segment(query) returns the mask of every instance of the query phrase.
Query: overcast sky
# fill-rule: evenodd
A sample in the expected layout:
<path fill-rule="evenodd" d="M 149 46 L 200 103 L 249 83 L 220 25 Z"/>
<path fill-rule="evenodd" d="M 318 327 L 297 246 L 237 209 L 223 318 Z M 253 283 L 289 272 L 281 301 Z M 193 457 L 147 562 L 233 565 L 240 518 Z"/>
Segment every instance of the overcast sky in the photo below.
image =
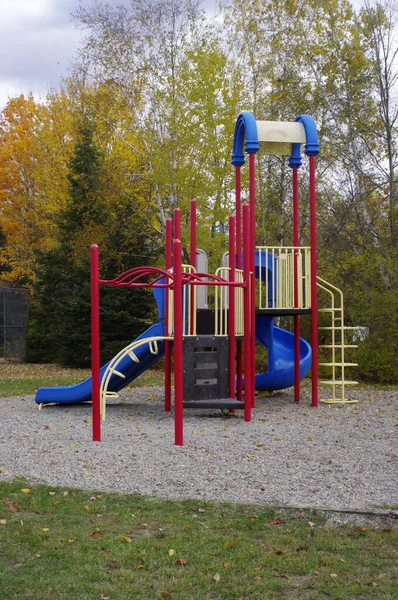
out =
<path fill-rule="evenodd" d="M 31 91 L 37 96 L 44 96 L 50 89 L 57 88 L 61 77 L 66 75 L 69 67 L 83 34 L 71 21 L 70 13 L 79 4 L 79 0 L 0 0 L 0 108 L 5 106 L 7 98 Z M 106 0 L 107 4 L 118 5 L 128 2 L 128 0 Z M 216 0 L 204 0 L 203 7 L 208 8 L 216 5 Z"/>
<path fill-rule="evenodd" d="M 78 5 L 79 0 L 0 0 L 0 109 L 7 103 L 7 98 L 31 91 L 38 97 L 45 96 L 48 91 L 58 87 L 62 76 L 67 75 L 68 68 L 84 34 L 71 22 L 70 12 Z M 214 12 L 218 0 L 204 0 L 201 5 L 209 12 Z M 116 5 L 125 3 L 129 0 L 105 0 L 108 4 Z M 354 5 L 358 5 L 359 0 L 354 0 Z M 90 4 L 92 0 L 83 0 Z"/>

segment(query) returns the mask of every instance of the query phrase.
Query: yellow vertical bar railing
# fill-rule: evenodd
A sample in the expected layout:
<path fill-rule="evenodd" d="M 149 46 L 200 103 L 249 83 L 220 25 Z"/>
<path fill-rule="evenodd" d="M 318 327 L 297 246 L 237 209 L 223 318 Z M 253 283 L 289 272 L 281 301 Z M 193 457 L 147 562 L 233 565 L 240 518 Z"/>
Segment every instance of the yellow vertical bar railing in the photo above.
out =
<path fill-rule="evenodd" d="M 300 308 L 305 309 L 311 309 L 310 284 L 310 256 L 311 252 L 309 247 L 298 247 L 294 246 L 280 247 L 271 247 L 264 246 L 257 247 L 259 270 L 257 296 L 258 308 L 271 310 Z M 294 291 L 297 284 L 298 291 L 299 307 L 294 306 Z M 294 259 L 297 255 L 297 283 L 295 279 Z M 268 267 L 271 262 L 271 276 L 267 277 L 269 273 Z M 263 271 L 267 274 L 263 278 Z"/>

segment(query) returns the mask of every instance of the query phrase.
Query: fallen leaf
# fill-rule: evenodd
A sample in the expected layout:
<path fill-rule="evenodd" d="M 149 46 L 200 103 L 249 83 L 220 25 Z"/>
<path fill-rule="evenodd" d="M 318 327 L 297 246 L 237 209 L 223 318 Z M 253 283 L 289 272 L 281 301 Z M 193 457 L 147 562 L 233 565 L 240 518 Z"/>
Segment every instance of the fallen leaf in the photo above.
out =
<path fill-rule="evenodd" d="M 316 527 L 316 524 L 312 522 L 308 522 L 308 525 L 313 528 Z"/>
<path fill-rule="evenodd" d="M 221 579 L 221 578 L 220 574 L 216 573 L 213 577 L 214 580 L 218 583 Z"/>
<path fill-rule="evenodd" d="M 161 598 L 162 598 L 166 600 L 172 600 L 172 598 L 173 598 L 171 594 L 167 592 L 161 592 Z"/>
<path fill-rule="evenodd" d="M 136 568 L 136 570 L 139 570 L 146 569 L 146 566 L 144 565 L 138 565 Z"/>
<path fill-rule="evenodd" d="M 201 508 L 199 508 L 198 507 L 197 512 L 202 513 L 206 512 L 205 509 Z"/>
<path fill-rule="evenodd" d="M 188 564 L 188 561 L 184 559 L 180 558 L 181 559 L 177 559 L 176 564 L 180 564 L 180 565 L 184 566 Z"/>
<path fill-rule="evenodd" d="M 276 525 L 282 524 L 284 522 L 280 519 L 278 518 L 274 520 L 273 524 Z"/>
<path fill-rule="evenodd" d="M 75 540 L 73 539 L 68 539 L 68 543 L 71 544 L 75 542 Z"/>
<path fill-rule="evenodd" d="M 5 497 L 3 501 L 4 507 L 7 511 L 15 513 L 18 512 L 18 508 L 14 505 L 13 501 Z"/>
<path fill-rule="evenodd" d="M 275 552 L 275 554 L 280 555 L 284 554 L 283 550 L 279 549 L 278 548 Z"/>
<path fill-rule="evenodd" d="M 31 489 L 27 488 L 24 488 L 20 490 L 22 493 L 26 494 L 30 494 L 32 493 Z"/>
<path fill-rule="evenodd" d="M 108 564 L 109 567 L 112 568 L 119 568 L 120 566 L 118 562 L 116 561 L 110 561 Z"/>
<path fill-rule="evenodd" d="M 330 577 L 335 578 L 339 577 L 338 576 L 337 574 L 333 573 L 332 574 L 331 572 Z"/>
<path fill-rule="evenodd" d="M 97 537 L 105 535 L 100 531 L 95 531 L 93 532 L 89 535 L 90 540 L 91 539 L 93 539 Z"/>
<path fill-rule="evenodd" d="M 55 496 L 56 494 L 56 492 L 55 492 L 51 491 L 53 492 L 48 492 L 48 495 L 51 496 Z"/>
<path fill-rule="evenodd" d="M 44 532 L 47 532 L 51 529 L 47 528 L 42 528 L 43 533 Z"/>
<path fill-rule="evenodd" d="M 259 448 L 264 447 L 267 445 L 263 443 L 262 443 L 255 445 Z"/>
<path fill-rule="evenodd" d="M 173 549 L 169 549 L 168 551 L 168 555 L 171 556 L 173 556 L 175 554 L 175 550 Z"/>
<path fill-rule="evenodd" d="M 7 523 L 6 519 L 1 519 L 0 522 L 1 525 L 5 525 Z"/>
<path fill-rule="evenodd" d="M 227 548 L 233 548 L 237 546 L 237 542 L 235 541 L 231 541 L 233 542 L 228 543 Z"/>
<path fill-rule="evenodd" d="M 50 430 L 50 426 L 44 426 L 44 430 Z"/>
<path fill-rule="evenodd" d="M 131 539 L 128 537 L 124 536 L 120 536 L 119 539 L 121 541 L 125 543 L 131 543 Z"/>
<path fill-rule="evenodd" d="M 250 516 L 249 519 L 256 519 L 259 517 L 255 514 L 254 514 Z"/>

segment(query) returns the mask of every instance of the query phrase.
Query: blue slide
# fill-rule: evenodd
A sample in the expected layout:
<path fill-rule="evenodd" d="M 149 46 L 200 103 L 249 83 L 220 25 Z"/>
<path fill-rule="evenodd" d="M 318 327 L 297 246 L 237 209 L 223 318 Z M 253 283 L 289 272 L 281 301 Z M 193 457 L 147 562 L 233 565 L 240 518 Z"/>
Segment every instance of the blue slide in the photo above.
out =
<path fill-rule="evenodd" d="M 139 363 L 133 362 L 130 357 L 125 357 L 118 365 L 117 370 L 125 375 L 125 379 L 116 375 L 112 375 L 108 386 L 108 391 L 117 392 L 130 383 L 146 370 L 159 360 L 164 354 L 164 342 L 158 342 L 158 353 L 155 355 L 150 352 L 149 344 L 144 344 L 133 351 L 139 360 Z M 51 388 L 41 388 L 36 392 L 35 400 L 37 404 L 53 403 L 70 404 L 91 401 L 91 377 L 81 383 L 70 386 L 58 386 Z M 136 339 L 138 340 L 151 337 L 164 336 L 164 323 L 160 321 L 151 326 L 141 335 Z M 101 379 L 109 363 L 100 368 Z"/>
<path fill-rule="evenodd" d="M 269 316 L 256 316 L 256 341 L 268 348 L 268 372 L 255 375 L 255 388 L 260 391 L 273 391 L 283 389 L 294 385 L 294 335 L 291 333 L 274 325 L 274 318 Z M 304 378 L 308 372 L 311 365 L 311 346 L 302 338 L 300 338 L 300 379 Z"/>
<path fill-rule="evenodd" d="M 294 385 L 294 335 L 289 332 L 274 325 L 274 317 L 266 315 L 262 316 L 256 315 L 256 341 L 268 349 L 268 372 L 255 375 L 255 388 L 260 391 L 273 391 L 283 389 Z M 275 304 L 276 292 L 273 275 L 277 268 L 277 261 L 273 255 L 264 251 L 256 251 L 256 277 L 258 278 L 261 271 L 261 278 L 264 282 L 268 277 L 268 301 L 269 305 Z M 300 337 L 300 380 L 305 377 L 311 367 L 311 347 L 304 339 Z"/>

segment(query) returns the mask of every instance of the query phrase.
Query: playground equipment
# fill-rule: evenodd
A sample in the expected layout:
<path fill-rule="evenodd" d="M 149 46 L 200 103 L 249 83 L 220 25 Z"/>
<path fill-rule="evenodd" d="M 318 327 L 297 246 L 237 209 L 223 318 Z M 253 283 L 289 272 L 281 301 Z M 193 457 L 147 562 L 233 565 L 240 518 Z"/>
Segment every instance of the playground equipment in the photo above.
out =
<path fill-rule="evenodd" d="M 91 247 L 92 356 L 92 377 L 76 386 L 39 389 L 35 398 L 38 403 L 67 403 L 93 400 L 93 440 L 100 441 L 100 420 L 105 418 L 106 399 L 117 397 L 118 391 L 155 363 L 161 356 L 165 355 L 165 411 L 171 411 L 171 353 L 174 352 L 174 403 L 175 445 L 183 445 L 183 412 L 188 408 L 244 409 L 244 421 L 251 421 L 251 411 L 255 404 L 255 389 L 273 391 L 294 385 L 296 403 L 300 398 L 300 382 L 312 366 L 312 406 L 318 406 L 318 321 L 317 288 L 330 300 L 330 305 L 320 310 L 331 315 L 331 326 L 321 328 L 331 334 L 330 343 L 322 345 L 331 351 L 331 361 L 320 365 L 332 369 L 332 398 L 324 402 L 352 402 L 345 398 L 345 386 L 357 383 L 345 380 L 345 368 L 355 364 L 345 362 L 345 349 L 355 346 L 347 344 L 342 292 L 316 275 L 316 223 L 315 160 L 319 147 L 315 123 L 309 115 L 300 115 L 294 123 L 257 121 L 251 113 L 242 112 L 237 119 L 233 144 L 232 164 L 235 168 L 236 214 L 229 217 L 228 262 L 213 274 L 197 271 L 196 224 L 196 201 L 191 202 L 190 227 L 190 264 L 182 264 L 181 227 L 180 209 L 174 209 L 174 221 L 167 219 L 165 269 L 142 267 L 131 269 L 110 280 L 99 279 L 98 246 Z M 255 246 L 255 194 L 256 174 L 255 155 L 261 148 L 265 153 L 289 156 L 289 165 L 292 169 L 293 211 L 293 245 L 286 247 Z M 151 287 L 157 303 L 159 320 L 100 369 L 99 350 L 99 285 L 118 287 Z M 303 145 L 309 164 L 310 247 L 299 247 L 299 216 L 298 171 L 302 164 L 301 149 Z M 255 374 L 255 341 L 268 348 L 268 368 L 267 373 Z M 241 205 L 241 169 L 245 162 L 245 153 L 249 159 L 249 203 Z M 311 317 L 311 347 L 300 335 L 300 317 L 307 314 Z M 294 316 L 294 333 L 275 327 L 274 318 L 285 315 Z M 204 289 L 213 287 L 214 305 L 208 308 Z"/>

